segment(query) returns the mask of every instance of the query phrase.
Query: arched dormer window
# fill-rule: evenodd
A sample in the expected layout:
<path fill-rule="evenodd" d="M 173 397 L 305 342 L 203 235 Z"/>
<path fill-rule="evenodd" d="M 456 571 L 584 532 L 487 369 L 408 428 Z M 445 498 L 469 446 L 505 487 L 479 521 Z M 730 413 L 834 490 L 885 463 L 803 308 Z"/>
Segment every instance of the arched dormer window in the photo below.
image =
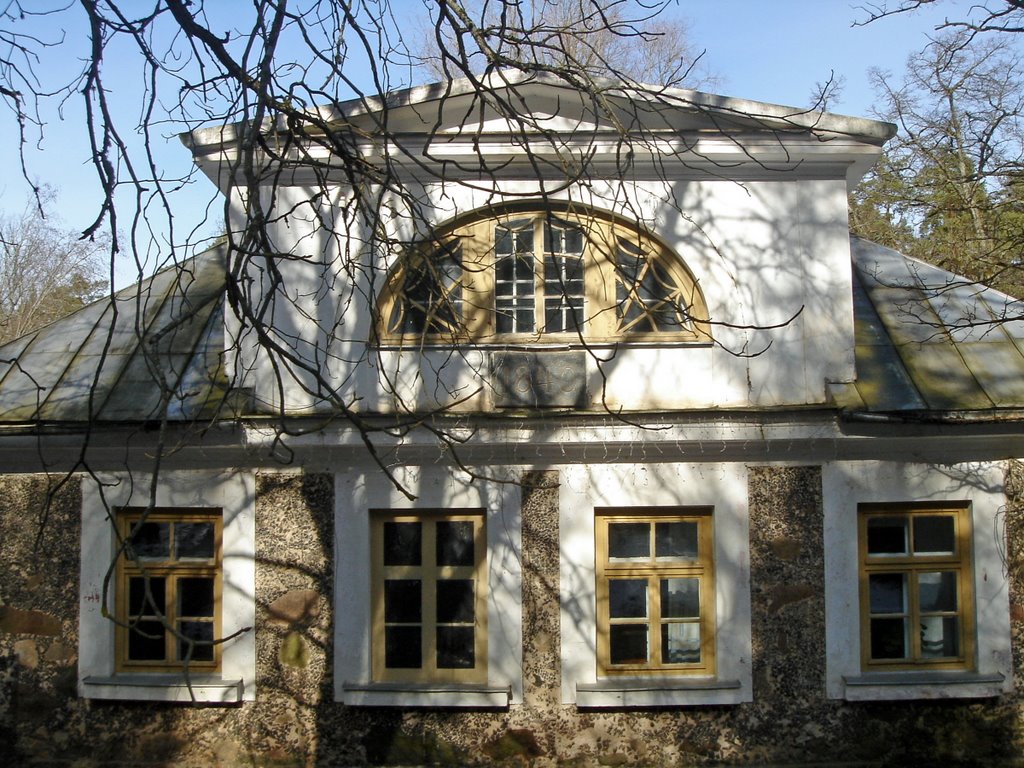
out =
<path fill-rule="evenodd" d="M 518 211 L 458 224 L 436 235 L 431 242 L 405 252 L 387 282 L 380 299 L 378 336 L 383 343 L 454 344 L 470 341 L 485 343 L 549 343 L 645 341 L 674 342 L 710 342 L 707 307 L 695 279 L 677 256 L 640 230 L 609 218 L 569 212 Z"/>

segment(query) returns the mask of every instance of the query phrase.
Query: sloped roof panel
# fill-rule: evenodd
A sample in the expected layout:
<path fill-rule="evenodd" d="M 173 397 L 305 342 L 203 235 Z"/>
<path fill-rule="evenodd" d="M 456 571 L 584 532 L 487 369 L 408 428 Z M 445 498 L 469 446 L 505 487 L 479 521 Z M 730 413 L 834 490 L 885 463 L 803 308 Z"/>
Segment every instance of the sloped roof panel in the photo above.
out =
<path fill-rule="evenodd" d="M 0 361 L 6 361 L 6 372 L 0 380 L 0 422 L 64 421 L 142 421 L 160 418 L 166 407 L 169 418 L 192 418 L 211 411 L 227 390 L 220 364 L 223 347 L 223 298 L 225 283 L 225 252 L 215 248 L 159 273 L 144 282 L 95 303 L 28 336 L 0 347 Z M 168 404 L 161 395 L 166 389 L 173 393 Z"/>
<path fill-rule="evenodd" d="M 855 318 L 858 331 L 856 389 L 869 411 L 982 411 L 1024 407 L 1024 322 L 1001 322 L 1004 318 L 1022 316 L 1024 304 L 1002 293 L 856 237 L 851 240 L 855 278 Z"/>

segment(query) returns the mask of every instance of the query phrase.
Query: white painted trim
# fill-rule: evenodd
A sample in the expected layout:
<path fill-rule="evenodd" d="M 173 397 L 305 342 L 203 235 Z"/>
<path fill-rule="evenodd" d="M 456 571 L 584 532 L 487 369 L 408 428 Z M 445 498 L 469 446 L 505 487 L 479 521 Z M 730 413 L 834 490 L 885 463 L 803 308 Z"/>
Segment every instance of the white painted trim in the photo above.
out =
<path fill-rule="evenodd" d="M 576 684 L 576 705 L 581 708 L 628 708 L 738 704 L 746 700 L 742 685 L 739 680 L 727 680 L 716 678 L 682 678 L 654 680 L 646 678 L 625 680 L 602 680 L 593 684 Z"/>
<path fill-rule="evenodd" d="M 242 700 L 255 700 L 256 690 L 255 617 L 255 478 L 252 472 L 163 471 L 159 476 L 155 504 L 166 507 L 220 507 L 223 512 L 223 560 L 222 635 L 239 634 L 223 645 L 220 675 L 194 678 L 206 681 L 202 689 L 210 702 L 233 702 L 229 689 L 241 690 Z M 107 511 L 120 506 L 146 506 L 150 495 L 147 477 L 108 473 L 97 478 L 102 488 L 91 477 L 82 479 L 82 543 L 79 636 L 79 694 L 86 698 L 118 698 L 161 701 L 191 701 L 188 689 L 178 676 L 163 674 L 114 674 L 114 624 L 102 615 L 102 584 L 115 552 L 114 534 Z M 114 613 L 113 583 L 107 595 L 109 613 Z"/>
<path fill-rule="evenodd" d="M 843 677 L 845 687 L 844 698 L 848 701 L 949 699 L 958 698 L 986 698 L 997 697 L 1003 693 L 1004 676 L 1000 674 L 952 673 L 937 672 L 929 673 L 889 673 L 867 674 L 857 677 Z"/>
<path fill-rule="evenodd" d="M 620 464 L 562 467 L 560 492 L 562 701 L 584 707 L 629 707 L 734 704 L 752 700 L 749 538 L 746 466 L 735 464 Z M 594 507 L 675 506 L 713 506 L 715 554 L 717 671 L 714 679 L 671 676 L 645 678 L 646 688 L 611 679 L 597 679 Z"/>
<path fill-rule="evenodd" d="M 227 680 L 219 677 L 197 676 L 187 681 L 180 676 L 135 674 L 123 675 L 108 677 L 86 677 L 79 683 L 80 695 L 85 698 L 103 700 L 131 700 L 218 704 L 237 704 L 244 700 L 245 685 L 243 679 Z"/>
<path fill-rule="evenodd" d="M 921 698 L 970 698 L 1010 692 L 1013 688 L 1008 587 L 1001 556 L 1005 544 L 1002 523 L 1004 471 L 1003 462 L 978 462 L 943 466 L 894 462 L 860 461 L 824 464 L 823 469 L 826 635 L 826 690 L 828 698 L 852 700 L 897 700 Z M 858 504 L 876 502 L 946 502 L 968 502 L 972 518 L 977 660 L 974 675 L 927 673 L 922 679 L 920 672 L 868 674 L 861 672 L 858 573 Z"/>
<path fill-rule="evenodd" d="M 463 707 L 507 709 L 512 697 L 511 686 L 499 687 L 468 685 L 421 685 L 357 684 L 345 682 L 342 686 L 346 697 L 346 704 L 353 706 L 405 706 L 428 707 Z"/>
<path fill-rule="evenodd" d="M 335 699 L 347 705 L 449 707 L 494 707 L 523 702 L 520 485 L 513 483 L 490 482 L 484 477 L 518 479 L 515 470 L 481 469 L 477 479 L 444 467 L 395 467 L 394 480 L 417 498 L 410 501 L 378 467 L 335 474 L 335 634 L 334 639 Z M 486 509 L 488 592 L 488 636 L 487 683 L 481 686 L 386 686 L 373 681 L 371 658 L 372 630 L 370 568 L 370 535 L 369 510 L 374 509 L 440 509 Z"/>

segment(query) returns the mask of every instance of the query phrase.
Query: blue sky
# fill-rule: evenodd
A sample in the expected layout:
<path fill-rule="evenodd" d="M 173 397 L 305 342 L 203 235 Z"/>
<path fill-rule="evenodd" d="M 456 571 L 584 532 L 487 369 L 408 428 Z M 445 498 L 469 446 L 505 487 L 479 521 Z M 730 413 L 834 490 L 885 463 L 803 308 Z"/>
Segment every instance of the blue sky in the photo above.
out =
<path fill-rule="evenodd" d="M 875 100 L 866 71 L 873 66 L 901 75 L 908 55 L 926 45 L 926 37 L 945 16 L 963 17 L 971 2 L 945 0 L 926 10 L 885 19 L 860 28 L 852 26 L 854 21 L 866 19 L 866 11 L 856 3 L 839 0 L 678 0 L 668 11 L 689 21 L 693 44 L 706 50 L 707 67 L 720 78 L 719 93 L 761 101 L 806 107 L 816 84 L 827 80 L 832 73 L 846 81 L 840 98 L 832 111 L 869 117 Z M 68 226 L 82 228 L 95 216 L 98 189 L 88 162 L 89 148 L 80 124 L 80 99 L 72 96 L 61 115 L 51 110 L 41 152 L 33 152 L 30 159 L 32 175 L 58 189 L 60 214 Z M 18 174 L 14 128 L 8 116 L 0 113 L 0 141 L 3 147 L 0 181 L 0 210 L 19 210 L 23 205 L 28 189 Z M 203 206 L 212 196 L 212 185 L 200 178 L 181 199 L 183 214 L 179 234 L 184 235 L 201 219 Z M 169 125 L 160 158 L 172 172 L 189 168 L 188 152 L 173 136 L 175 129 Z M 130 62 L 106 61 L 106 74 L 116 86 L 128 86 L 137 75 Z M 403 21 L 423 4 L 418 0 L 393 0 Z M 41 70 L 44 76 L 59 76 L 72 52 L 64 52 L 53 70 Z M 83 37 L 83 27 L 65 29 L 70 38 Z M 230 7 L 214 1 L 206 4 L 220 11 Z M 50 20 L 49 35 L 62 34 Z"/>
<path fill-rule="evenodd" d="M 831 71 L 846 81 L 842 96 L 832 110 L 858 116 L 870 116 L 875 100 L 867 73 L 872 66 L 901 75 L 908 56 L 926 45 L 926 36 L 947 17 L 961 19 L 971 3 L 943 1 L 918 12 L 889 17 L 864 26 L 853 27 L 853 22 L 867 20 L 866 2 L 855 3 L 833 0 L 679 0 L 679 15 L 690 20 L 693 41 L 705 49 L 710 68 L 725 78 L 720 90 L 726 95 L 795 106 L 806 106 L 817 83 L 827 81 Z"/>

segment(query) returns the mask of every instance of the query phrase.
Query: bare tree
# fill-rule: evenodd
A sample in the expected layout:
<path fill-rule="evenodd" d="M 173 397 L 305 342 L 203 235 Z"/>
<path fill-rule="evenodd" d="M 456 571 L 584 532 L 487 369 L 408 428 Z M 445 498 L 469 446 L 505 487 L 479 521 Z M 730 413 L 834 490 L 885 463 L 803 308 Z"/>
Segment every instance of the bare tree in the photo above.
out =
<path fill-rule="evenodd" d="M 936 27 L 941 30 L 958 30 L 967 32 L 971 36 L 978 33 L 997 32 L 1006 32 L 1013 33 L 1024 32 L 1024 3 L 1019 0 L 982 0 L 954 10 L 959 17 L 948 17 Z M 926 7 L 936 5 L 940 6 L 949 5 L 942 0 L 899 0 L 895 2 L 870 3 L 857 7 L 865 16 L 857 24 L 868 24 L 885 18 L 902 14 L 912 13 Z"/>
<path fill-rule="evenodd" d="M 512 6 L 516 25 L 522 30 L 506 43 L 518 58 L 547 66 L 629 79 L 636 82 L 674 87 L 713 88 L 717 80 L 703 62 L 704 52 L 694 46 L 688 25 L 680 18 L 667 16 L 661 8 L 632 7 L 623 3 L 597 4 L 584 0 L 565 2 L 536 0 Z M 453 51 L 459 50 L 459 43 L 452 38 L 453 29 L 445 26 L 435 14 L 413 57 L 437 80 L 450 75 L 447 68 Z M 510 8 L 477 1 L 465 5 L 477 25 L 484 28 L 498 24 L 500 15 L 508 12 Z M 488 58 L 474 45 L 467 51 L 470 64 L 481 73 L 488 65 Z"/>
<path fill-rule="evenodd" d="M 422 191 L 431 186 L 493 191 L 508 159 L 482 151 L 450 162 L 423 161 L 447 141 L 438 120 L 412 138 L 392 124 L 394 92 L 421 78 L 408 25 L 389 3 L 357 0 L 258 0 L 244 7 L 184 0 L 156 0 L 145 7 L 113 0 L 85 0 L 45 13 L 10 1 L 0 13 L 0 92 L 13 120 L 45 131 L 37 111 L 81 98 L 93 167 L 102 192 L 84 237 L 110 231 L 109 259 L 126 252 L 141 266 L 154 257 L 189 277 L 188 259 L 200 244 L 182 227 L 175 207 L 179 189 L 192 183 L 193 169 L 175 177 L 163 168 L 157 154 L 169 134 L 182 134 L 195 150 L 217 148 L 208 161 L 224 195 L 227 392 L 242 397 L 253 369 L 262 365 L 275 385 L 256 410 L 279 440 L 343 421 L 402 492 L 412 495 L 390 471 L 390 460 L 380 449 L 416 430 L 427 433 L 457 467 L 465 431 L 458 419 L 446 418 L 467 394 L 438 375 L 437 405 L 426 408 L 396 396 L 395 412 L 382 419 L 360 407 L 361 394 L 331 374 L 336 369 L 379 371 L 381 389 L 398 393 L 373 339 L 357 339 L 344 318 L 349 307 L 375 319 L 387 263 L 414 275 L 404 290 L 425 292 L 427 308 L 411 325 L 437 328 L 436 297 L 451 287 L 443 268 L 446 243 L 433 239 L 434 211 Z M 665 143 L 664 134 L 641 119 L 681 105 L 729 124 L 730 117 L 688 91 L 667 91 L 664 85 L 690 82 L 699 56 L 690 53 L 679 25 L 659 19 L 667 3 L 577 0 L 567 5 L 502 0 L 480 11 L 459 0 L 428 2 L 443 81 L 428 92 L 433 104 L 459 100 L 462 119 L 500 121 L 538 182 L 533 201 L 565 204 L 564 191 L 579 189 L 651 231 L 657 214 L 591 184 L 597 162 L 605 176 L 627 177 L 641 165 L 656 175 L 667 160 L 714 170 L 720 161 L 695 142 Z M 569 145 L 558 128 L 523 109 L 525 89 L 539 78 L 570 89 L 595 128 L 577 133 Z M 819 114 L 781 111 L 751 116 L 724 140 L 740 143 L 749 130 L 814 136 Z M 176 383 L 166 383 L 148 478 L 152 509 L 162 459 L 171 452 Z M 623 306 L 638 307 L 635 322 L 652 322 L 645 298 L 662 276 L 636 258 L 632 274 L 621 278 Z M 693 316 L 692 297 L 675 290 L 656 309 L 669 323 L 722 322 Z M 472 328 L 454 327 L 450 359 L 482 373 Z M 166 365 L 157 343 L 138 347 L 159 382 Z M 615 349 L 590 350 L 581 334 L 578 341 L 600 370 L 614 363 Z M 133 72 L 138 90 L 115 89 L 107 78 L 112 70 Z M 663 206 L 684 220 L 692 215 L 667 191 Z M 302 200 L 285 192 L 297 168 L 303 176 Z M 757 356 L 768 343 L 742 343 L 728 352 Z M 310 406 L 297 419 L 289 403 L 296 392 Z M 274 321 L 282 316 L 300 317 L 311 333 Z M 52 32 L 62 26 L 87 30 L 88 39 Z M 71 471 L 92 471 L 85 449 Z M 310 227 L 296 243 L 291 227 Z M 755 319 L 741 330 L 766 330 Z M 120 549 L 131 551 L 122 531 Z"/>
<path fill-rule="evenodd" d="M 32 200 L 20 214 L 0 216 L 0 342 L 5 342 L 64 316 L 101 296 L 107 284 L 105 273 L 107 245 L 103 237 L 80 240 L 77 233 L 61 227 L 58 220 L 43 218 L 38 203 L 52 209 L 55 197 L 52 191 L 43 189 L 40 200 Z"/>
<path fill-rule="evenodd" d="M 935 37 L 923 51 L 910 57 L 902 81 L 876 69 L 871 75 L 882 100 L 878 115 L 899 125 L 900 133 L 887 148 L 886 160 L 854 197 L 855 228 L 861 226 L 860 234 L 872 236 L 955 273 L 996 286 L 1020 296 L 1023 285 L 1018 254 L 1024 241 L 1024 235 L 1016 225 L 1018 204 L 1016 183 L 1024 162 L 1024 63 L 1006 38 L 973 38 L 964 30 Z M 896 227 L 886 235 L 869 229 L 884 218 Z M 868 215 L 868 207 L 882 213 L 881 219 Z"/>

